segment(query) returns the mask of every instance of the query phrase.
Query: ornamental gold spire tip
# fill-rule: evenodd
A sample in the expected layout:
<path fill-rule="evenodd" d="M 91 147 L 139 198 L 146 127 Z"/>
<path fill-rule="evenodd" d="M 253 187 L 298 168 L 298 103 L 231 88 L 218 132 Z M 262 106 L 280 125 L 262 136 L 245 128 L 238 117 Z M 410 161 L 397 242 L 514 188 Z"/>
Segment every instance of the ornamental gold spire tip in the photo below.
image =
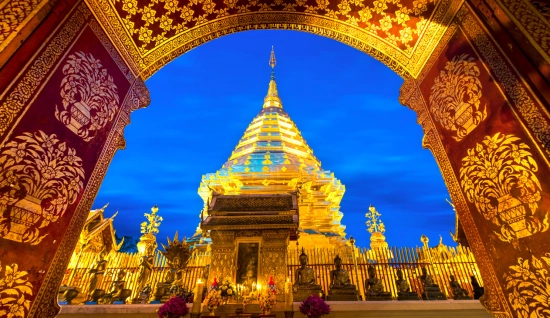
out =
<path fill-rule="evenodd" d="M 272 45 L 272 49 L 270 57 L 269 64 L 272 68 L 273 70 L 276 65 L 276 62 L 274 50 L 274 48 Z"/>
<path fill-rule="evenodd" d="M 272 107 L 277 107 L 282 108 L 282 103 L 278 94 L 274 74 L 274 68 L 276 64 L 276 60 L 274 51 L 274 47 L 272 45 L 272 49 L 270 57 L 269 64 L 272 69 L 268 92 L 264 100 L 263 108 Z"/>

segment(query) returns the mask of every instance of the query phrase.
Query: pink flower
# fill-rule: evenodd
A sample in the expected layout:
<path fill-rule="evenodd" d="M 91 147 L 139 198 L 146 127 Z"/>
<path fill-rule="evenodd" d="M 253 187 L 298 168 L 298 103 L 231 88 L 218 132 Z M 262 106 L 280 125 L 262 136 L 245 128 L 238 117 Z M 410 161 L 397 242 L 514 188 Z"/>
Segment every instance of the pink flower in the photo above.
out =
<path fill-rule="evenodd" d="M 170 300 L 158 309 L 157 313 L 159 318 L 163 318 L 167 316 L 175 316 L 179 317 L 187 315 L 189 309 L 187 308 L 185 300 L 181 298 L 176 296 L 169 299 Z"/>
<path fill-rule="evenodd" d="M 304 300 L 301 304 L 299 308 L 301 313 L 309 317 L 320 317 L 330 313 L 330 306 L 326 304 L 323 299 L 316 295 L 311 295 Z"/>

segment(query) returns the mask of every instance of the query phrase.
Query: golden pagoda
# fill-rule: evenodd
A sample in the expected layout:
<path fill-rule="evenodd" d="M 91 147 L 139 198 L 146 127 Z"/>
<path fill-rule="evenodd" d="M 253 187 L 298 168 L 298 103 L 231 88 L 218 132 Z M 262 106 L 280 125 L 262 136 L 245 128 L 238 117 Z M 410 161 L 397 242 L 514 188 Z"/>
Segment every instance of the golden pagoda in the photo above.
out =
<path fill-rule="evenodd" d="M 226 163 L 217 172 L 203 175 L 198 192 L 204 201 L 206 212 L 213 195 L 236 196 L 259 195 L 270 195 L 296 193 L 299 219 L 298 231 L 297 235 L 291 235 L 290 240 L 298 238 L 298 244 L 305 247 L 340 246 L 345 245 L 345 226 L 340 223 L 343 215 L 340 211 L 340 204 L 346 188 L 330 171 L 322 169 L 320 161 L 316 158 L 293 121 L 284 109 L 278 93 L 274 72 L 276 61 L 274 52 L 272 49 L 269 64 L 272 68 L 271 77 L 262 109 L 250 124 Z M 207 215 L 201 215 L 201 220 Z"/>

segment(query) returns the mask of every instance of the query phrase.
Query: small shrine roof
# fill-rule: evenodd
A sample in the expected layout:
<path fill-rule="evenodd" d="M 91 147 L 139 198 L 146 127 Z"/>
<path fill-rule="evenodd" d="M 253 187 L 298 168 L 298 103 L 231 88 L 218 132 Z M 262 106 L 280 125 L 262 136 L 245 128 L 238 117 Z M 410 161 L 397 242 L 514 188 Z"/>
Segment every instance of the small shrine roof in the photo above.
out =
<path fill-rule="evenodd" d="M 296 210 L 297 208 L 296 194 L 276 194 L 274 195 L 218 195 L 213 197 L 209 211 L 238 212 L 274 212 Z"/>

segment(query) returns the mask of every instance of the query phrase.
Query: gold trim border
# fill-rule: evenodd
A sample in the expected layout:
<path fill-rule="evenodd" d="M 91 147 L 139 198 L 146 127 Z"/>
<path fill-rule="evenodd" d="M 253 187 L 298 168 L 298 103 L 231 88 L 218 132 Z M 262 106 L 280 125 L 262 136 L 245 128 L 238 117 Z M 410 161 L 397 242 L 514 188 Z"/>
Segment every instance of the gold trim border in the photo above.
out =
<path fill-rule="evenodd" d="M 356 27 L 341 21 L 321 16 L 297 12 L 276 11 L 244 13 L 216 19 L 186 31 L 174 37 L 142 56 L 137 49 L 132 39 L 127 33 L 117 13 L 108 0 L 86 0 L 87 4 L 113 42 L 120 53 L 133 72 L 145 80 L 166 64 L 180 55 L 196 47 L 209 41 L 225 35 L 241 31 L 261 29 L 282 29 L 302 31 L 328 37 L 349 45 L 374 57 L 389 67 L 402 77 L 416 77 L 443 35 L 463 1 L 445 0 L 440 0 L 413 49 L 412 53 L 408 54 L 365 30 Z"/>

